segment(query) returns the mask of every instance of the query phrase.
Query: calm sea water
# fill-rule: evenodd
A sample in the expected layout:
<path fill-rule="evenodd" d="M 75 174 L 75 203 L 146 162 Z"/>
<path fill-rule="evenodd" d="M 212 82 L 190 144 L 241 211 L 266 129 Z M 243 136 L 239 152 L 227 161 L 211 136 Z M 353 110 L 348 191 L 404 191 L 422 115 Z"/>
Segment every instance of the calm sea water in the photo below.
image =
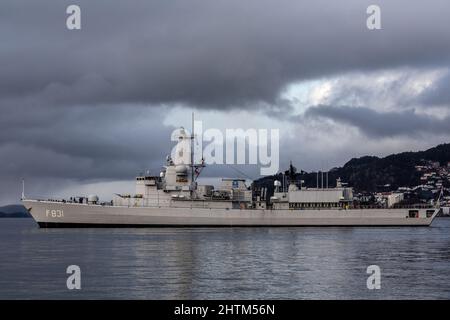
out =
<path fill-rule="evenodd" d="M 291 299 L 450 299 L 450 218 L 437 218 L 430 228 L 285 228 L 119 229 L 39 229 L 32 219 L 0 219 L 0 299 L 74 299 L 79 298 L 100 299 Z M 366 267 L 374 263 L 381 268 L 381 290 L 368 290 L 366 286 Z M 66 267 L 73 264 L 81 267 L 81 290 L 68 290 L 66 286 Z"/>

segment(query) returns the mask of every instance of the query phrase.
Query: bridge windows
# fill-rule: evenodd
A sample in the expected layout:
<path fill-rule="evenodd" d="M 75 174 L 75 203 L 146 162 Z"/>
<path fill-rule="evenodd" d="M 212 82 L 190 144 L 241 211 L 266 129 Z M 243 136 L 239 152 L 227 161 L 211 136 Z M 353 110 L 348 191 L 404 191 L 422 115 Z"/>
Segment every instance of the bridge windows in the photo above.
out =
<path fill-rule="evenodd" d="M 409 210 L 409 218 L 418 218 L 419 216 L 419 211 L 417 210 Z"/>

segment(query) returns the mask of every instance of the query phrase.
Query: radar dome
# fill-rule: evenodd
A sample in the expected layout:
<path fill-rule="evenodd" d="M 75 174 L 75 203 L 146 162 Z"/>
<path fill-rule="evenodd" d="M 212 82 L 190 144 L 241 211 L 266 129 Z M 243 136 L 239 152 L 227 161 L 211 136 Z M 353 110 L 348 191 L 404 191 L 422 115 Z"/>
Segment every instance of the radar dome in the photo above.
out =
<path fill-rule="evenodd" d="M 92 195 L 92 194 L 88 196 L 88 202 L 90 203 L 94 203 L 94 204 L 98 202 L 99 201 L 99 197 L 96 195 Z"/>
<path fill-rule="evenodd" d="M 177 165 L 175 169 L 177 174 L 180 175 L 186 175 L 188 170 L 188 167 L 185 165 Z"/>

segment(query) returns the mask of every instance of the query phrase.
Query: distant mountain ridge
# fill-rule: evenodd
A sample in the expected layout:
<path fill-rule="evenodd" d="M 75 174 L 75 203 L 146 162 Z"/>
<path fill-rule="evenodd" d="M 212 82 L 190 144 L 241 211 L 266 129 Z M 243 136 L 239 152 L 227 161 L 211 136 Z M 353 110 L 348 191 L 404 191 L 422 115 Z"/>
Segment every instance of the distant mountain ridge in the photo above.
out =
<path fill-rule="evenodd" d="M 411 151 L 394 154 L 382 158 L 375 156 L 365 156 L 358 158 L 352 158 L 342 167 L 333 168 L 328 174 L 328 185 L 333 188 L 336 184 L 336 179 L 340 178 L 358 192 L 373 192 L 382 190 L 388 189 L 395 190 L 399 187 L 409 187 L 419 185 L 421 173 L 416 170 L 415 166 L 421 164 L 426 161 L 440 162 L 441 165 L 446 165 L 450 160 L 450 143 L 446 144 L 442 144 L 424 151 L 412 152 Z M 298 170 L 300 172 L 295 174 L 295 181 L 305 180 L 305 187 L 316 187 L 317 183 L 317 176 L 316 172 L 306 172 Z M 262 178 L 254 182 L 256 186 L 264 186 L 272 190 L 274 180 L 278 180 L 282 181 L 282 173 L 275 175 Z M 319 186 L 321 185 L 319 176 Z"/>
<path fill-rule="evenodd" d="M 27 210 L 26 209 L 23 205 L 8 205 L 6 206 L 0 207 L 0 218 L 4 218 L 23 217 L 31 217 Z"/>

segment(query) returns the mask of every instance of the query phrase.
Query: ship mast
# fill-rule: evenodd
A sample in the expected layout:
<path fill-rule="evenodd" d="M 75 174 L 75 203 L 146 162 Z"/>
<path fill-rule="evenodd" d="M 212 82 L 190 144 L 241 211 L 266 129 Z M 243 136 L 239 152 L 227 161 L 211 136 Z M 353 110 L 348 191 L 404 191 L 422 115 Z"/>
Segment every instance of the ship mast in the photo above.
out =
<path fill-rule="evenodd" d="M 194 183 L 194 112 L 192 112 L 192 117 L 191 136 L 191 150 L 190 154 L 191 158 L 191 189 L 193 189 Z"/>
<path fill-rule="evenodd" d="M 194 112 L 192 112 L 192 119 L 191 140 L 191 150 L 190 154 L 191 158 L 190 160 L 191 162 L 190 167 L 191 165 L 191 185 L 192 185 L 191 189 L 193 189 L 195 184 L 195 182 L 204 167 L 205 167 L 203 155 L 203 149 L 202 151 L 202 155 L 201 162 L 196 164 L 195 161 L 195 142 L 196 136 L 194 132 L 195 130 Z"/>
<path fill-rule="evenodd" d="M 26 179 L 22 178 L 22 192 L 21 199 L 24 200 L 25 198 L 25 180 Z"/>

